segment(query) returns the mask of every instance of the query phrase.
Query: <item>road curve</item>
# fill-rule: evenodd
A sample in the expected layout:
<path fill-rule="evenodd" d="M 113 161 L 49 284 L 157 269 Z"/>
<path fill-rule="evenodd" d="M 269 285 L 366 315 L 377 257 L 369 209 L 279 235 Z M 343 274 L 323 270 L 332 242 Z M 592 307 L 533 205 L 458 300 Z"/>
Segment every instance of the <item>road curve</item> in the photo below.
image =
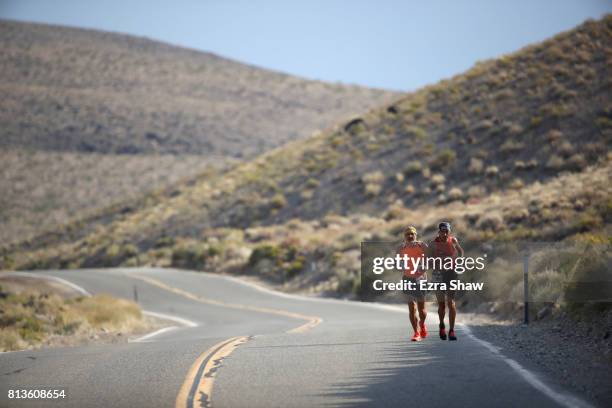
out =
<path fill-rule="evenodd" d="M 432 336 L 419 343 L 409 343 L 407 311 L 390 306 L 285 295 L 219 275 L 164 269 L 127 269 L 48 271 L 38 274 L 61 278 L 92 293 L 105 293 L 131 299 L 136 285 L 141 306 L 151 312 L 174 316 L 190 324 L 157 333 L 138 342 L 5 353 L 0 356 L 0 406 L 141 407 L 203 406 L 228 407 L 405 406 L 414 404 L 428 407 L 449 406 L 589 406 L 584 402 L 564 392 L 561 387 L 504 357 L 489 345 L 471 336 L 465 326 L 458 327 L 458 342 L 441 341 Z M 44 388 L 65 389 L 67 396 L 63 401 L 7 400 L 8 389 Z M 428 329 L 433 333 L 437 316 L 429 314 Z"/>

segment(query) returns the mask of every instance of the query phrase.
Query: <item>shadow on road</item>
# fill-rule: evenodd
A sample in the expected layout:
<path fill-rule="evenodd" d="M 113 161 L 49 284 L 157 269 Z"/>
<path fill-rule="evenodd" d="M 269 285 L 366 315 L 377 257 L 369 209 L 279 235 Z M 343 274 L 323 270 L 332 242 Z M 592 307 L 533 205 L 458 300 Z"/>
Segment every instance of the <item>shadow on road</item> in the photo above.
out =
<path fill-rule="evenodd" d="M 331 402 L 325 406 L 344 407 L 363 407 L 376 405 L 384 400 L 384 407 L 426 406 L 431 407 L 476 404 L 483 406 L 510 406 L 530 402 L 540 406 L 555 406 L 553 402 L 541 394 L 513 372 L 501 359 L 493 357 L 488 350 L 471 341 L 458 329 L 459 342 L 442 341 L 432 335 L 421 342 L 412 342 L 406 337 L 378 349 L 376 359 L 354 375 L 340 382 L 332 383 L 327 390 L 318 396 Z"/>

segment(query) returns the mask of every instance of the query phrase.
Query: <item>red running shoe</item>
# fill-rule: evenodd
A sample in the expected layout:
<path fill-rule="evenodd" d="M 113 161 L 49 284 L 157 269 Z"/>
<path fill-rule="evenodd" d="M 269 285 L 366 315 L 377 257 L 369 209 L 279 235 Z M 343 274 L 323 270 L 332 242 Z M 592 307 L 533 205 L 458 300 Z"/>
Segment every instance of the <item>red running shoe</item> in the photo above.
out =
<path fill-rule="evenodd" d="M 446 331 L 444 326 L 441 326 L 439 330 L 439 336 L 441 340 L 446 340 L 447 338 L 447 336 Z"/>
<path fill-rule="evenodd" d="M 417 330 L 417 332 L 415 332 L 411 339 L 411 341 L 415 342 L 423 340 L 422 339 L 420 335 Z"/>
<path fill-rule="evenodd" d="M 419 333 L 421 337 L 423 339 L 427 337 L 427 330 L 424 321 L 421 321 L 419 327 L 420 325 L 420 329 Z"/>
<path fill-rule="evenodd" d="M 457 339 L 456 334 L 455 336 L 455 332 L 454 330 L 450 330 L 448 336 L 450 341 L 456 341 Z"/>

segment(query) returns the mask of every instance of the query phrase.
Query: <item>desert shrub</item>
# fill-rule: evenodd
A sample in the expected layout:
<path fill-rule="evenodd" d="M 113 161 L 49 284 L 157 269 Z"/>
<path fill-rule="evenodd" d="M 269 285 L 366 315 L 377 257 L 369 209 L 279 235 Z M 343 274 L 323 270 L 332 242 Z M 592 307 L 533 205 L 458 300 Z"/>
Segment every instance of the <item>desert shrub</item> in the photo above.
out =
<path fill-rule="evenodd" d="M 547 169 L 554 170 L 559 170 L 563 168 L 565 164 L 565 160 L 561 157 L 557 155 L 552 155 L 547 162 L 545 166 Z"/>
<path fill-rule="evenodd" d="M 563 138 L 563 134 L 560 130 L 556 129 L 551 129 L 547 134 L 547 139 L 550 143 L 554 143 Z"/>
<path fill-rule="evenodd" d="M 488 177 L 495 177 L 499 174 L 499 170 L 497 166 L 491 165 L 493 166 L 488 166 L 485 170 L 485 175 Z"/>
<path fill-rule="evenodd" d="M 373 183 L 381 183 L 383 182 L 385 177 L 383 173 L 379 170 L 372 172 L 366 174 L 362 176 L 362 181 L 364 184 Z"/>
<path fill-rule="evenodd" d="M 135 245 L 131 244 L 125 244 L 111 243 L 105 250 L 99 262 L 104 266 L 115 266 L 120 264 L 127 259 L 138 255 L 139 251 Z"/>
<path fill-rule="evenodd" d="M 312 189 L 316 188 L 320 185 L 320 181 L 314 178 L 308 178 L 310 179 L 306 180 L 305 185 L 307 188 L 312 188 Z"/>
<path fill-rule="evenodd" d="M 248 263 L 249 266 L 254 266 L 262 260 L 266 259 L 270 260 L 275 261 L 280 257 L 281 251 L 279 247 L 275 245 L 268 244 L 264 244 L 256 247 L 252 252 L 249 258 Z"/>
<path fill-rule="evenodd" d="M 502 216 L 496 213 L 491 213 L 483 215 L 477 222 L 477 227 L 482 230 L 487 230 L 498 231 L 502 229 L 504 225 L 504 222 Z"/>
<path fill-rule="evenodd" d="M 377 171 L 371 172 L 364 175 L 361 179 L 364 186 L 364 191 L 366 195 L 371 196 L 375 196 L 379 194 L 382 190 L 382 183 L 385 178 L 384 174 L 379 170 Z"/>
<path fill-rule="evenodd" d="M 524 187 L 524 182 L 519 178 L 514 178 L 508 185 L 509 188 L 512 189 L 518 190 Z"/>
<path fill-rule="evenodd" d="M 500 100 L 508 99 L 513 97 L 514 93 L 511 89 L 507 88 L 503 88 L 494 94 L 494 98 L 499 101 Z"/>
<path fill-rule="evenodd" d="M 526 170 L 530 170 L 536 168 L 538 165 L 538 161 L 535 159 L 531 159 L 525 163 L 525 168 Z"/>
<path fill-rule="evenodd" d="M 289 244 L 276 245 L 272 244 L 265 244 L 257 247 L 252 251 L 247 263 L 247 266 L 253 269 L 258 274 L 276 280 L 285 280 L 290 279 L 301 272 L 305 268 L 306 259 L 304 255 L 300 253 L 296 246 Z"/>
<path fill-rule="evenodd" d="M 472 198 L 475 198 L 482 197 L 486 194 L 486 190 L 483 186 L 477 185 L 473 185 L 469 187 L 467 191 L 467 195 Z"/>
<path fill-rule="evenodd" d="M 587 161 L 583 154 L 578 153 L 573 155 L 567 160 L 566 166 L 569 170 L 578 171 L 579 171 L 583 169 L 587 166 Z"/>
<path fill-rule="evenodd" d="M 463 192 L 460 188 L 456 187 L 454 187 L 450 189 L 448 193 L 448 199 L 453 201 L 455 200 L 459 200 L 463 198 Z"/>
<path fill-rule="evenodd" d="M 409 176 L 417 173 L 422 172 L 421 171 L 423 167 L 421 162 L 417 160 L 414 160 L 407 163 L 405 170 L 404 168 L 404 173 Z"/>
<path fill-rule="evenodd" d="M 529 124 L 531 128 L 535 128 L 539 126 L 541 123 L 543 119 L 541 116 L 536 116 L 538 115 L 534 116 L 530 119 L 530 123 Z"/>
<path fill-rule="evenodd" d="M 599 228 L 603 225 L 603 221 L 601 217 L 596 211 L 592 210 L 586 212 L 578 217 L 578 219 L 574 223 L 574 228 L 580 232 L 584 232 Z"/>
<path fill-rule="evenodd" d="M 423 128 L 416 126 L 407 126 L 405 129 L 406 134 L 410 137 L 419 140 L 423 140 L 428 138 L 428 134 L 427 133 Z"/>
<path fill-rule="evenodd" d="M 419 149 L 419 154 L 424 157 L 426 157 L 431 156 L 436 147 L 435 144 L 431 143 L 427 143 L 423 145 L 422 145 L 420 151 Z"/>
<path fill-rule="evenodd" d="M 382 190 L 382 186 L 379 184 L 369 183 L 364 186 L 364 192 L 366 195 L 371 197 L 376 196 L 380 194 Z"/>
<path fill-rule="evenodd" d="M 131 244 L 127 244 L 123 246 L 123 255 L 125 258 L 129 258 L 135 256 L 139 253 L 138 249 L 135 245 Z"/>
<path fill-rule="evenodd" d="M 176 242 L 174 238 L 169 236 L 163 236 L 157 240 L 154 246 L 156 248 L 161 248 L 174 246 L 175 242 Z"/>
<path fill-rule="evenodd" d="M 468 168 L 468 172 L 471 174 L 477 175 L 482 173 L 484 167 L 484 163 L 483 160 L 476 158 L 472 157 L 470 160 Z"/>
<path fill-rule="evenodd" d="M 432 184 L 432 185 L 436 186 L 444 184 L 446 179 L 444 175 L 439 173 L 431 176 L 430 180 Z"/>
<path fill-rule="evenodd" d="M 518 160 L 514 162 L 514 169 L 518 171 L 527 169 L 526 168 L 526 164 L 525 162 L 521 160 Z"/>
<path fill-rule="evenodd" d="M 78 314 L 85 317 L 90 326 L 97 328 L 103 327 L 121 329 L 130 324 L 132 320 L 138 320 L 142 317 L 140 309 L 135 303 L 122 299 L 116 299 L 108 295 L 96 295 L 92 297 L 85 297 L 79 298 L 71 305 L 74 310 L 78 311 Z M 117 312 L 121 309 L 121 313 Z"/>
<path fill-rule="evenodd" d="M 483 119 L 475 125 L 473 130 L 477 132 L 483 132 L 488 130 L 492 128 L 494 125 L 493 121 L 492 121 L 488 119 Z"/>
<path fill-rule="evenodd" d="M 314 193 L 312 190 L 305 190 L 300 192 L 300 196 L 302 200 L 307 201 L 311 199 L 313 197 Z"/>
<path fill-rule="evenodd" d="M 23 340 L 16 329 L 3 327 L 0 330 L 0 351 L 7 351 L 18 350 L 22 349 L 26 347 L 27 343 L 23 341 Z"/>
<path fill-rule="evenodd" d="M 270 200 L 270 204 L 271 208 L 275 209 L 279 209 L 284 207 L 287 205 L 287 201 L 285 197 L 282 193 L 276 193 Z"/>
<path fill-rule="evenodd" d="M 434 159 L 430 161 L 430 167 L 433 169 L 438 170 L 453 164 L 456 160 L 456 153 L 452 150 L 447 148 L 442 150 Z"/>
<path fill-rule="evenodd" d="M 195 243 L 190 243 L 188 244 L 182 244 L 174 248 L 171 257 L 171 265 L 174 267 L 198 270 L 204 268 L 208 254 L 207 253 L 207 249 L 203 244 Z"/>
<path fill-rule="evenodd" d="M 517 136 L 523 133 L 524 131 L 523 127 L 520 124 L 512 123 L 507 126 L 508 132 L 511 136 Z"/>
<path fill-rule="evenodd" d="M 499 148 L 500 152 L 505 154 L 509 153 L 513 153 L 521 150 L 526 146 L 522 143 L 517 141 L 511 140 L 506 140 Z"/>
<path fill-rule="evenodd" d="M 507 222 L 512 223 L 516 223 L 521 222 L 525 220 L 529 217 L 529 212 L 527 209 L 523 208 L 515 208 L 510 210 L 505 214 L 504 218 Z"/>
<path fill-rule="evenodd" d="M 556 151 L 561 155 L 565 157 L 567 157 L 571 155 L 575 150 L 571 143 L 568 141 L 563 141 L 563 142 L 557 145 L 556 146 Z"/>
<path fill-rule="evenodd" d="M 366 148 L 367 152 L 372 153 L 374 153 L 380 150 L 383 147 L 378 143 L 368 143 L 366 146 Z"/>

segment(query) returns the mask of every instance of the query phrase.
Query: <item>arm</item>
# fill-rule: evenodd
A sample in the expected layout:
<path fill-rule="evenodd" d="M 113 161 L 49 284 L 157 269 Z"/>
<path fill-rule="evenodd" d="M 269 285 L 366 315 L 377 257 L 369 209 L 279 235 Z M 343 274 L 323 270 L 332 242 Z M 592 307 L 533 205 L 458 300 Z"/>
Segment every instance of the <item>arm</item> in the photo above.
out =
<path fill-rule="evenodd" d="M 458 252 L 460 257 L 464 257 L 464 251 L 463 249 L 456 238 L 453 237 L 453 244 L 455 248 Z"/>

